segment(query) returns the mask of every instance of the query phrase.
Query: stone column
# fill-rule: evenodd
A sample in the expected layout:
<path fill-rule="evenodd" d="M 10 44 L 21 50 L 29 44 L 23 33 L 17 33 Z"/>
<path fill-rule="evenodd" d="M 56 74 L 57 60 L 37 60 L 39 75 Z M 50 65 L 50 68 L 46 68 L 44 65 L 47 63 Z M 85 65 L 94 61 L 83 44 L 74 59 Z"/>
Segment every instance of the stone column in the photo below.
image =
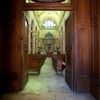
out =
<path fill-rule="evenodd" d="M 65 54 L 65 27 L 64 25 L 63 32 L 63 39 L 62 37 L 63 43 L 63 54 Z"/>
<path fill-rule="evenodd" d="M 31 54 L 31 28 L 29 26 L 29 30 L 28 39 L 28 54 Z"/>
<path fill-rule="evenodd" d="M 36 36 L 32 35 L 32 54 L 35 54 L 35 50 L 36 52 L 35 47 L 35 37 Z"/>
<path fill-rule="evenodd" d="M 38 53 L 38 40 L 36 39 L 35 43 L 36 41 L 35 48 L 36 48 L 35 51 L 36 49 L 35 53 Z"/>

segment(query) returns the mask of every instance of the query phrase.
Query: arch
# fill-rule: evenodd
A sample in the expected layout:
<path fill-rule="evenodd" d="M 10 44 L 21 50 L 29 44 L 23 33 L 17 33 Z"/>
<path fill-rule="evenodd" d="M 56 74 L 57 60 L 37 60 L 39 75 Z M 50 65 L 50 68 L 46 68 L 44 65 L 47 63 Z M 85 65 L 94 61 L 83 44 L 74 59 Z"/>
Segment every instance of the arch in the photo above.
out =
<path fill-rule="evenodd" d="M 54 36 L 52 34 L 48 33 L 49 34 L 46 34 L 44 38 L 47 39 L 54 39 Z"/>

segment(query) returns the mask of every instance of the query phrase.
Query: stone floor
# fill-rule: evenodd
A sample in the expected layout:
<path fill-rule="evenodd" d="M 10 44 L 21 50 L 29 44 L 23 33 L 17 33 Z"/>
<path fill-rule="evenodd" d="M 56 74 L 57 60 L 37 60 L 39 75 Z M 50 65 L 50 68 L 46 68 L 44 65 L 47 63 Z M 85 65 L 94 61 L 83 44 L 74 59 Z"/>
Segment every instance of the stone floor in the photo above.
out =
<path fill-rule="evenodd" d="M 6 94 L 1 97 L 0 100 L 96 100 L 88 93 L 76 93 L 72 92 L 65 82 L 64 77 L 62 72 L 59 72 L 58 75 L 56 73 L 54 69 L 53 70 L 52 62 L 51 58 L 47 58 L 41 69 L 40 75 L 37 75 L 37 73 L 31 73 L 31 75 L 29 75 L 29 80 L 24 90 L 18 93 L 10 94 Z"/>

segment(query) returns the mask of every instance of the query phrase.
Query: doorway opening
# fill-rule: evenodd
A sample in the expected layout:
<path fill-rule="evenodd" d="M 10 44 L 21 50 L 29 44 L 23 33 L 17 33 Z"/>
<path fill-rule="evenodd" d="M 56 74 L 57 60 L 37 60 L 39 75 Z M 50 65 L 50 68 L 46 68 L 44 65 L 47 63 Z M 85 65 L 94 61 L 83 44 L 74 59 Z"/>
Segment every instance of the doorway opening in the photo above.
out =
<path fill-rule="evenodd" d="M 73 18 L 69 16 L 71 16 L 73 12 L 71 11 L 23 11 L 23 16 L 28 22 L 28 32 L 27 30 L 28 38 L 28 58 L 30 54 L 31 55 L 46 55 L 46 59 L 44 63 L 48 62 L 49 60 L 52 64 L 52 56 L 55 55 L 64 55 L 64 63 L 65 63 L 67 67 L 68 64 L 68 66 L 67 70 L 65 66 L 65 68 L 62 72 L 63 78 L 62 76 L 63 80 L 62 82 L 66 82 L 69 86 L 68 89 L 69 91 L 69 87 L 73 90 L 72 84 L 73 82 L 72 77 L 70 77 L 69 76 L 70 80 L 66 80 L 69 77 L 67 76 L 66 72 L 70 73 L 69 72 L 70 70 L 71 74 L 70 76 L 72 76 L 72 72 L 71 65 L 72 61 L 71 60 L 72 56 L 70 51 L 70 53 L 66 51 L 66 44 L 67 44 L 67 49 L 70 44 L 71 47 L 72 43 L 71 45 L 72 40 L 71 39 L 72 33 L 72 29 L 73 25 L 70 22 L 72 21 L 67 21 L 72 18 L 73 20 Z M 51 75 L 51 74 L 48 74 L 49 72 L 51 70 L 53 76 L 55 74 L 55 78 L 60 77 L 60 76 L 56 74 L 56 70 L 53 70 L 56 68 L 50 69 L 47 69 L 47 67 L 44 67 L 43 71 L 41 66 L 41 68 L 39 74 L 40 75 L 35 75 L 37 78 L 38 80 L 40 76 L 41 78 L 41 73 L 45 71 L 48 72 L 47 74 L 46 72 L 46 76 Z M 32 84 L 33 86 L 37 82 L 33 82 L 33 84 L 31 80 L 38 81 L 34 79 L 31 78 L 34 77 L 34 71 L 29 69 L 33 69 L 31 68 L 29 68 L 29 64 L 28 62 L 28 67 L 25 69 L 28 69 L 29 77 L 29 82 L 28 80 L 29 86 L 28 85 L 25 87 L 27 91 L 27 87 L 28 87 L 32 86 L 29 84 Z M 36 85 L 33 91 L 40 86 L 40 85 L 37 88 Z M 59 83 L 58 81 L 57 83 L 53 83 L 55 84 Z M 69 25 L 66 23 L 69 22 Z M 41 81 L 40 83 L 37 84 L 41 84 Z M 58 80 L 60 78 L 56 79 Z M 43 77 L 42 80 L 44 79 Z M 55 80 L 50 80 L 53 81 Z M 68 43 L 66 43 L 67 41 Z M 24 70 L 23 72 L 25 72 Z M 69 35 L 66 35 L 67 34 Z M 33 64 L 33 61 L 32 62 Z M 48 77 L 47 78 L 48 80 Z M 58 87 L 59 89 L 59 86 Z"/>

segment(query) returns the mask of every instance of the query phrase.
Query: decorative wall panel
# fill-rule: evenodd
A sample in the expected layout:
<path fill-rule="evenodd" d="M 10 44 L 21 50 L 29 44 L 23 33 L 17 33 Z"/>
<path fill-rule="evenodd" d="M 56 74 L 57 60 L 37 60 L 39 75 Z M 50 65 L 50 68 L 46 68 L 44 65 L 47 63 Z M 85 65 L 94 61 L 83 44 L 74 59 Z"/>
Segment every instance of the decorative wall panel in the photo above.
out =
<path fill-rule="evenodd" d="M 90 26 L 91 26 L 90 18 L 89 14 L 90 16 L 90 0 L 86 1 L 88 0 L 74 0 L 75 9 L 74 10 L 74 91 L 79 92 L 89 92 L 90 88 L 89 82 L 90 84 L 90 80 L 89 76 L 90 78 L 91 62 L 91 30 Z"/>
<path fill-rule="evenodd" d="M 98 0 L 91 0 L 91 14 L 92 18 L 91 16 L 92 30 L 92 37 L 91 35 L 92 40 L 91 45 L 92 43 L 92 60 L 91 64 L 92 62 L 91 67 L 92 67 L 91 74 L 90 91 L 90 93 L 98 100 L 100 100 L 100 62 L 99 64 L 100 60 L 99 62 L 100 58 L 100 22 L 99 24 L 100 20 L 100 16 L 99 18 L 100 14 L 100 1 Z"/>

